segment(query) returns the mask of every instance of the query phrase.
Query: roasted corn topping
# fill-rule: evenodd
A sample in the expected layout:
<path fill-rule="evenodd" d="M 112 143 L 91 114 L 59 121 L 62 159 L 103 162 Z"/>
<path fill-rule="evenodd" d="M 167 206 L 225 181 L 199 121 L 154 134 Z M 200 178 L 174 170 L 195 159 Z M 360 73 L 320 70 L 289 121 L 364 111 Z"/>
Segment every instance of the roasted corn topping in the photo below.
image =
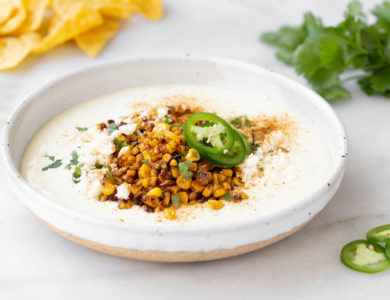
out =
<path fill-rule="evenodd" d="M 238 167 L 226 168 L 218 167 L 203 159 L 197 150 L 189 146 L 183 134 L 183 126 L 188 117 L 196 111 L 178 106 L 169 106 L 163 117 L 157 109 L 146 115 L 135 114 L 117 124 L 112 120 L 98 124 L 99 130 L 106 130 L 117 137 L 113 139 L 116 149 L 110 157 L 111 161 L 106 167 L 106 172 L 102 180 L 103 188 L 99 197 L 99 201 L 116 201 L 120 209 L 130 208 L 134 205 L 142 206 L 147 212 L 164 211 L 163 215 L 168 219 L 172 220 L 177 218 L 176 211 L 180 206 L 206 202 L 208 207 L 216 210 L 221 209 L 224 205 L 220 200 L 232 201 L 237 202 L 248 197 L 240 190 L 245 185 L 242 181 L 242 174 Z M 136 129 L 130 133 L 120 128 L 129 124 L 136 124 Z"/>

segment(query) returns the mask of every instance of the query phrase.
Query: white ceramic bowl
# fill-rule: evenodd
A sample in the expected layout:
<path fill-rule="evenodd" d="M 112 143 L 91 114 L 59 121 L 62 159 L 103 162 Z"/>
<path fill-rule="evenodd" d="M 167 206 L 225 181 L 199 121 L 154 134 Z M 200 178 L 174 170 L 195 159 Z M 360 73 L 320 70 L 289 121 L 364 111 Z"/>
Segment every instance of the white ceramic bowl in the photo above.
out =
<path fill-rule="evenodd" d="M 5 129 L 3 152 L 11 186 L 14 190 L 16 195 L 36 216 L 53 229 L 70 239 L 91 248 L 111 254 L 138 259 L 161 261 L 195 261 L 222 258 L 255 250 L 281 239 L 299 229 L 323 209 L 335 193 L 343 177 L 347 152 L 347 138 L 343 126 L 331 107 L 317 94 L 287 78 L 256 66 L 241 62 L 223 59 L 183 57 L 179 58 L 157 58 L 119 61 L 92 66 L 62 77 L 46 85 L 34 92 L 19 104 L 10 117 Z M 232 224 L 211 225 L 197 228 L 185 228 L 165 227 L 160 224 L 144 226 L 107 220 L 80 213 L 49 199 L 23 179 L 18 170 L 24 150 L 32 137 L 46 122 L 59 113 L 78 103 L 101 94 L 134 86 L 149 85 L 155 84 L 203 84 L 231 88 L 248 93 L 263 95 L 284 103 L 295 111 L 297 115 L 313 126 L 325 142 L 332 158 L 332 171 L 328 179 L 311 195 L 290 206 L 283 207 L 275 213 Z"/>

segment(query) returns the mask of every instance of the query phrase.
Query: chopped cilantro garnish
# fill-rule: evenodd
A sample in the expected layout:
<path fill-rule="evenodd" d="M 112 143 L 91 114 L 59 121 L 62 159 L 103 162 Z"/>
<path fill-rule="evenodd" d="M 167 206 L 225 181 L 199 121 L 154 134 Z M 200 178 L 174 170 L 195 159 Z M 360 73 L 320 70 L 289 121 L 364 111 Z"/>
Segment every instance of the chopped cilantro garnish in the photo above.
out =
<path fill-rule="evenodd" d="M 244 127 L 250 127 L 254 125 L 250 122 L 250 120 L 245 116 L 240 116 L 230 121 L 230 123 L 234 125 L 235 127 L 240 129 Z"/>
<path fill-rule="evenodd" d="M 78 157 L 79 157 L 76 151 L 72 151 L 71 155 L 72 157 L 71 161 L 70 159 L 70 164 L 72 165 L 76 165 L 80 162 L 78 162 Z"/>
<path fill-rule="evenodd" d="M 117 148 L 121 148 L 127 146 L 128 146 L 127 142 L 120 142 L 118 138 L 115 138 L 114 140 Z"/>
<path fill-rule="evenodd" d="M 62 165 L 62 160 L 60 159 L 56 160 L 54 162 L 43 168 L 42 167 L 42 171 L 47 171 L 48 169 L 52 169 L 57 168 Z"/>
<path fill-rule="evenodd" d="M 88 127 L 75 127 L 77 130 L 83 132 L 83 131 L 87 131 L 88 129 Z"/>
<path fill-rule="evenodd" d="M 164 120 L 165 125 L 166 124 L 169 124 L 169 118 L 167 115 Z"/>
<path fill-rule="evenodd" d="M 258 169 L 261 173 L 262 171 L 263 173 L 264 169 L 263 167 L 259 167 Z"/>
<path fill-rule="evenodd" d="M 229 201 L 233 200 L 234 198 L 234 196 L 232 192 L 231 191 L 227 191 L 224 197 L 224 200 Z"/>
<path fill-rule="evenodd" d="M 106 173 L 107 178 L 112 182 L 115 183 L 115 179 L 112 174 L 108 171 Z"/>
<path fill-rule="evenodd" d="M 44 156 L 48 158 L 52 161 L 56 160 L 55 159 L 55 157 L 54 156 L 46 155 Z"/>
<path fill-rule="evenodd" d="M 138 144 L 138 141 L 134 141 L 129 144 L 132 146 L 134 146 Z"/>
<path fill-rule="evenodd" d="M 142 163 L 146 165 L 151 168 L 152 167 L 149 161 L 147 160 L 142 160 Z"/>
<path fill-rule="evenodd" d="M 181 174 L 182 174 L 185 179 L 189 179 L 193 176 L 193 172 L 189 171 L 188 169 L 192 166 L 192 162 L 189 161 L 179 162 L 179 170 Z"/>
<path fill-rule="evenodd" d="M 72 175 L 72 179 L 75 184 L 76 182 L 76 184 L 80 182 L 80 179 L 82 172 L 81 168 L 78 166 L 77 166 L 74 171 Z"/>
<path fill-rule="evenodd" d="M 180 207 L 181 201 L 180 203 L 180 198 L 178 194 L 174 194 L 172 197 L 172 203 L 175 208 L 176 208 Z"/>
<path fill-rule="evenodd" d="M 108 132 L 111 133 L 115 131 L 116 130 L 118 130 L 118 126 L 114 123 L 110 123 L 108 126 Z"/>

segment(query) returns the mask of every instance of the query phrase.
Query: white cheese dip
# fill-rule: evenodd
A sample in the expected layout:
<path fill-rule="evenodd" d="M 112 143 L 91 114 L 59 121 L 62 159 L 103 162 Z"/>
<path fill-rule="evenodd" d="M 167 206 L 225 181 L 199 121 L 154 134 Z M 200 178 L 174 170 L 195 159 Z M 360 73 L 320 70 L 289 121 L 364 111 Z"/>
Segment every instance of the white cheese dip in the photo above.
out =
<path fill-rule="evenodd" d="M 189 85 L 166 85 L 131 88 L 100 96 L 81 103 L 56 116 L 44 125 L 33 138 L 26 149 L 21 164 L 21 173 L 28 182 L 39 189 L 54 201 L 83 213 L 103 218 L 140 224 L 164 223 L 168 226 L 196 226 L 236 222 L 258 216 L 269 214 L 300 201 L 326 182 L 331 172 L 331 159 L 326 146 L 314 129 L 298 118 L 286 107 L 274 104 L 271 100 L 216 87 Z M 129 209 L 119 209 L 117 203 L 109 201 L 101 202 L 97 200 L 101 190 L 100 177 L 104 170 L 86 171 L 96 164 L 102 164 L 113 151 L 112 139 L 119 134 L 119 130 L 126 134 L 132 133 L 135 129 L 134 124 L 129 124 L 109 135 L 98 130 L 96 124 L 112 119 L 117 121 L 136 112 L 146 113 L 152 107 L 158 107 L 158 118 L 163 119 L 167 111 L 166 106 L 182 104 L 191 107 L 202 107 L 205 111 L 214 112 L 227 120 L 244 114 L 249 118 L 276 118 L 287 120 L 288 128 L 284 131 L 277 130 L 271 133 L 256 152 L 248 156 L 240 166 L 249 199 L 237 203 L 224 201 L 225 206 L 219 210 L 213 210 L 202 204 L 182 206 L 177 210 L 178 219 L 174 220 L 165 219 L 162 212 L 149 213 L 135 205 Z M 82 171 L 77 184 L 72 180 L 73 166 L 71 171 L 64 167 L 71 162 L 73 150 L 77 152 Z M 62 160 L 61 166 L 43 171 L 41 169 L 58 159 Z M 124 185 L 120 190 L 121 197 L 126 197 L 129 192 Z"/>

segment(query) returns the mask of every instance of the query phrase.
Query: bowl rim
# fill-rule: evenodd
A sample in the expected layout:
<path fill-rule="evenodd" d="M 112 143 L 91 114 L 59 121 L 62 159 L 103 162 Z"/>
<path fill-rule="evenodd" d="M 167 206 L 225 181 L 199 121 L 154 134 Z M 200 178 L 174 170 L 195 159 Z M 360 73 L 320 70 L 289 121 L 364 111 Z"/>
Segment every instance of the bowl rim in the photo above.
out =
<path fill-rule="evenodd" d="M 309 88 L 285 76 L 260 66 L 247 62 L 235 59 L 205 56 L 174 55 L 176 56 L 151 56 L 139 58 L 109 60 L 88 66 L 80 67 L 57 77 L 56 79 L 50 80 L 24 97 L 11 112 L 3 129 L 2 146 L 2 156 L 12 185 L 33 196 L 33 201 L 38 201 L 42 205 L 55 210 L 66 217 L 91 224 L 113 229 L 136 231 L 140 233 L 152 232 L 182 234 L 195 233 L 199 234 L 210 233 L 211 228 L 215 233 L 246 228 L 262 223 L 267 224 L 286 216 L 290 213 L 304 208 L 315 202 L 317 198 L 326 192 L 329 188 L 331 183 L 336 183 L 343 174 L 348 153 L 348 138 L 346 130 L 342 122 L 328 102 L 319 95 Z M 320 111 L 325 113 L 327 119 L 339 133 L 338 138 L 339 155 L 336 156 L 336 160 L 332 165 L 332 169 L 326 181 L 312 193 L 298 202 L 287 205 L 276 211 L 267 215 L 255 216 L 249 219 L 217 224 L 208 224 L 200 226 L 168 226 L 159 223 L 153 224 L 139 224 L 107 219 L 83 213 L 52 200 L 38 189 L 28 183 L 22 176 L 13 162 L 10 147 L 11 132 L 15 122 L 24 111 L 27 106 L 32 105 L 42 92 L 60 85 L 62 81 L 79 76 L 85 76 L 89 73 L 124 64 L 140 63 L 145 62 L 162 62 L 166 63 L 179 61 L 204 63 L 221 65 L 227 67 L 235 67 L 245 71 L 260 72 L 276 80 L 293 87 L 300 93 L 308 94 L 310 100 Z"/>

